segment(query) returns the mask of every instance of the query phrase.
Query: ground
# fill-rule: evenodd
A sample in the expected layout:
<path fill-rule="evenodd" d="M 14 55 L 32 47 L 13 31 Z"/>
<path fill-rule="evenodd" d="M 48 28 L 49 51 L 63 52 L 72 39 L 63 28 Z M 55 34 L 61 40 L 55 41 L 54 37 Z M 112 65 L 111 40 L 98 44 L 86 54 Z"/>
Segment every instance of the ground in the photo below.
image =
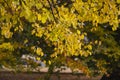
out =
<path fill-rule="evenodd" d="M 8 72 L 0 72 L 0 80 L 43 80 L 44 77 L 46 73 L 41 73 L 31 72 L 27 73 L 29 72 L 25 73 L 27 72 L 24 73 L 20 73 Z M 50 79 L 51 80 L 100 80 L 101 76 L 94 77 L 90 78 L 84 76 L 80 74 L 81 75 L 77 75 L 69 73 L 63 73 L 59 75 L 59 78 L 55 72 L 54 75 L 53 73 Z"/>

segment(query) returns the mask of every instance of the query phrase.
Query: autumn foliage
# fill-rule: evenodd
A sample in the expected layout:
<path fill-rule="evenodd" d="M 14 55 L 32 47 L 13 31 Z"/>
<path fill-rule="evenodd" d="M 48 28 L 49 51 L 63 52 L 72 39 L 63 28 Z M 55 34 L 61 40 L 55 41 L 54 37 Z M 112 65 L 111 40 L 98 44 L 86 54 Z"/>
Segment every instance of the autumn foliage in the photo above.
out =
<path fill-rule="evenodd" d="M 119 18 L 120 14 L 120 0 L 0 0 L 0 64 L 3 65 L 10 65 L 15 66 L 21 63 L 19 63 L 20 59 L 23 54 L 31 54 L 36 56 L 36 59 L 44 61 L 50 67 L 53 63 L 55 67 L 59 64 L 61 65 L 65 65 L 70 67 L 73 69 L 77 68 L 81 70 L 86 74 L 89 75 L 91 72 L 96 73 L 94 72 L 101 73 L 106 73 L 108 69 L 112 69 L 108 66 L 114 64 L 116 61 L 116 66 L 118 65 L 118 61 L 120 60 L 120 49 L 119 45 L 116 40 L 114 34 L 115 36 L 116 31 L 119 27 L 120 22 Z M 75 61 L 74 58 L 78 58 L 78 61 Z"/>

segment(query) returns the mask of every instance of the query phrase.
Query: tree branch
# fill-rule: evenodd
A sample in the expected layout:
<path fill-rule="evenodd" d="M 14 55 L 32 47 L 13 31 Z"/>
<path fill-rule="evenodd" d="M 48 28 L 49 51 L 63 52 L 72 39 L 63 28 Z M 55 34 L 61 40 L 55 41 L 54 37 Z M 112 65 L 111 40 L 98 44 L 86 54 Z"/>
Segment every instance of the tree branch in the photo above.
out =
<path fill-rule="evenodd" d="M 47 0 L 50 6 L 51 11 L 54 19 L 57 24 L 57 18 L 56 20 L 53 10 L 54 5 L 53 7 L 49 0 Z"/>

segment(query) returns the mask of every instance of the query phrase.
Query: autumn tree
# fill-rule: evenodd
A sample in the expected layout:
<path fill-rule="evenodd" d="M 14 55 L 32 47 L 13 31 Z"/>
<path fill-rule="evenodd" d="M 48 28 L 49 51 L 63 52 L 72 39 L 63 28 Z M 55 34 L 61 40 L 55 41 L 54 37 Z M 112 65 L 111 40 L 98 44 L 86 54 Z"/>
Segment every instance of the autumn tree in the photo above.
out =
<path fill-rule="evenodd" d="M 120 9 L 120 0 L 0 0 L 0 60 L 2 65 L 8 64 L 9 65 L 13 65 L 12 62 L 16 62 L 15 64 L 19 63 L 20 58 L 22 54 L 31 54 L 36 55 L 38 60 L 39 59 L 43 60 L 50 67 L 54 67 L 49 69 L 52 69 L 59 64 L 59 66 L 64 65 L 65 65 L 72 68 L 70 69 L 74 69 L 77 68 L 81 70 L 87 75 L 88 75 L 92 72 L 90 68 L 94 67 L 93 70 L 99 70 L 97 71 L 100 73 L 106 73 L 108 69 L 106 66 L 108 66 L 112 64 L 117 61 L 118 62 L 120 58 L 119 47 L 116 40 L 114 35 L 115 31 L 119 27 L 120 19 L 119 21 Z M 73 60 L 76 56 L 80 59 L 77 61 Z"/>

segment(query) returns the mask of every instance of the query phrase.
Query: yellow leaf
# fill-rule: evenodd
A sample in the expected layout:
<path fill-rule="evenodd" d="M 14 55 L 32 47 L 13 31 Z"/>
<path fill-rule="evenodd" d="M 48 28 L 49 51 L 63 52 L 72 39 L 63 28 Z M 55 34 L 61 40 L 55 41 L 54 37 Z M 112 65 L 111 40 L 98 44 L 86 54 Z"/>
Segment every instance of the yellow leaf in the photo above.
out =
<path fill-rule="evenodd" d="M 39 61 L 40 59 L 40 57 L 35 58 Z"/>
<path fill-rule="evenodd" d="M 35 33 L 36 32 L 34 28 L 31 33 L 32 35 L 35 34 Z"/>
<path fill-rule="evenodd" d="M 118 27 L 112 27 L 112 29 L 114 32 L 117 28 Z"/>
<path fill-rule="evenodd" d="M 95 44 L 99 43 L 98 42 L 98 40 L 95 40 Z"/>
<path fill-rule="evenodd" d="M 92 50 L 92 45 L 89 45 L 87 46 L 89 50 Z"/>
<path fill-rule="evenodd" d="M 77 32 L 77 34 L 80 34 L 81 33 L 78 29 Z"/>
<path fill-rule="evenodd" d="M 99 41 L 99 45 L 103 44 L 101 43 L 103 42 Z"/>
<path fill-rule="evenodd" d="M 41 19 L 41 22 L 44 23 L 46 22 L 47 18 L 44 14 Z"/>
<path fill-rule="evenodd" d="M 117 0 L 117 3 L 120 4 L 120 0 Z"/>
<path fill-rule="evenodd" d="M 37 15 L 39 22 L 41 19 L 41 15 L 39 14 Z"/>
<path fill-rule="evenodd" d="M 31 49 L 34 50 L 35 48 L 35 46 L 32 46 Z"/>
<path fill-rule="evenodd" d="M 11 51 L 15 50 L 14 49 L 14 48 L 10 42 L 6 43 L 4 43 L 0 44 L 0 49 L 5 49 Z"/>
<path fill-rule="evenodd" d="M 44 59 L 43 63 L 46 64 L 46 61 Z"/>
<path fill-rule="evenodd" d="M 24 43 L 25 45 L 28 41 L 26 38 L 24 41 Z"/>
<path fill-rule="evenodd" d="M 81 34 L 80 39 L 84 39 L 84 35 L 82 35 Z"/>
<path fill-rule="evenodd" d="M 37 48 L 36 52 L 37 54 L 38 55 L 43 56 L 44 55 L 41 48 Z"/>
<path fill-rule="evenodd" d="M 51 65 L 51 61 L 49 59 L 48 64 Z"/>

